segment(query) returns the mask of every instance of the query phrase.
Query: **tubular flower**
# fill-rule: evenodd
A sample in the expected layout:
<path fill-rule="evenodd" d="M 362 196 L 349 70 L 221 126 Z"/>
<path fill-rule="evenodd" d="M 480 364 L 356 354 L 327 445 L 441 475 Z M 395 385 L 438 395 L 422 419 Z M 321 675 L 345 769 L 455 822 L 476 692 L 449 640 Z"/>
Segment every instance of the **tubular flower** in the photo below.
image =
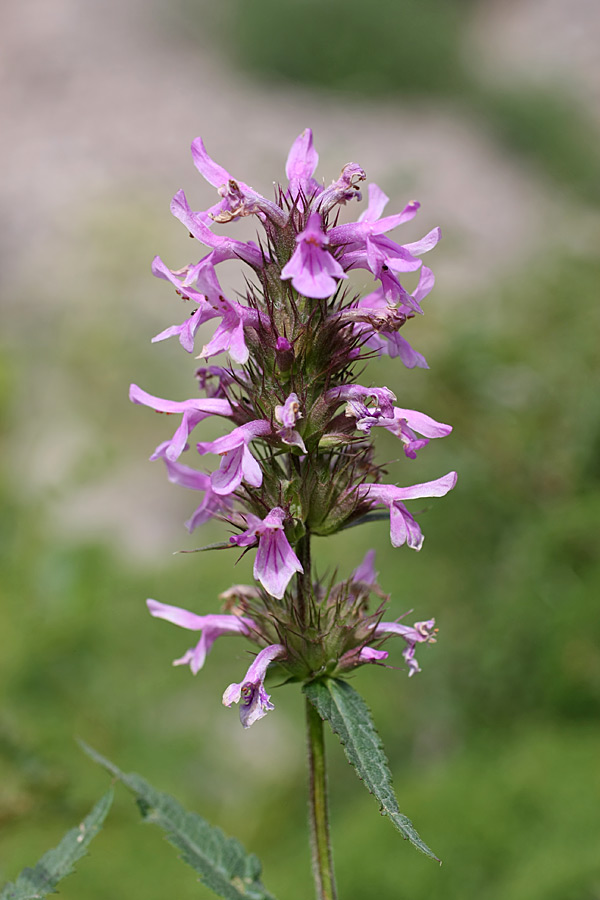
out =
<path fill-rule="evenodd" d="M 243 480 L 255 487 L 260 487 L 262 480 L 262 471 L 258 463 L 248 449 L 248 445 L 252 440 L 260 435 L 265 435 L 271 432 L 270 422 L 263 420 L 255 420 L 239 427 L 229 434 L 212 442 L 199 442 L 197 446 L 199 453 L 213 452 L 222 456 L 221 466 L 218 472 L 214 472 L 211 479 L 213 492 L 223 495 L 231 494 L 237 489 Z"/>
<path fill-rule="evenodd" d="M 371 484 L 362 485 L 357 489 L 361 497 L 376 504 L 380 503 L 388 506 L 390 513 L 390 530 L 391 542 L 394 547 L 398 547 L 405 543 L 412 549 L 418 550 L 422 548 L 424 538 L 417 522 L 404 505 L 403 500 L 430 497 L 441 497 L 448 493 L 456 484 L 457 476 L 455 472 L 451 472 L 446 475 L 433 481 L 402 488 L 391 485 Z"/>
<path fill-rule="evenodd" d="M 298 419 L 302 418 L 298 397 L 295 393 L 291 393 L 286 400 L 284 404 L 275 406 L 274 411 L 275 418 L 282 427 L 277 432 L 282 441 L 291 446 L 298 446 L 302 452 L 306 453 L 306 448 L 302 439 L 298 432 L 294 427 Z"/>
<path fill-rule="evenodd" d="M 270 701 L 270 695 L 265 692 L 264 681 L 268 667 L 273 661 L 286 656 L 286 648 L 280 644 L 275 644 L 267 647 L 258 653 L 254 661 L 247 671 L 244 680 L 240 683 L 231 683 L 223 695 L 223 704 L 229 708 L 233 703 L 240 703 L 240 719 L 244 728 L 248 728 L 258 720 L 264 717 L 268 711 L 274 710 L 274 706 Z"/>
<path fill-rule="evenodd" d="M 375 550 L 368 550 L 363 560 L 353 572 L 351 576 L 351 582 L 362 582 L 366 584 L 375 584 L 377 579 L 377 574 L 374 567 L 375 554 Z"/>
<path fill-rule="evenodd" d="M 149 394 L 133 383 L 130 387 L 129 397 L 131 401 L 138 404 L 149 406 L 159 412 L 170 414 L 183 413 L 182 422 L 163 453 L 167 458 L 173 461 L 179 457 L 186 446 L 189 435 L 199 422 L 213 415 L 229 416 L 233 412 L 228 399 L 192 399 L 184 401 L 167 401 Z M 156 452 L 151 458 L 156 458 Z"/>
<path fill-rule="evenodd" d="M 359 185 L 367 177 L 364 171 L 357 163 L 349 163 L 343 167 L 340 177 L 315 197 L 313 207 L 324 216 L 337 205 L 344 205 L 352 199 L 361 200 Z"/>
<path fill-rule="evenodd" d="M 254 576 L 271 596 L 281 600 L 288 585 L 295 572 L 303 572 L 303 567 L 291 547 L 283 529 L 285 513 L 281 508 L 273 508 L 263 521 L 249 513 L 246 517 L 249 528 L 240 535 L 231 537 L 230 542 L 240 547 L 250 546 L 258 542 L 258 548 L 254 565 Z"/>
<path fill-rule="evenodd" d="M 420 551 L 424 540 L 420 527 L 407 505 L 413 499 L 444 496 L 455 486 L 456 474 L 405 487 L 382 483 L 387 472 L 375 459 L 378 429 L 384 428 L 399 439 L 406 457 L 412 460 L 433 439 L 449 435 L 451 426 L 409 407 L 389 387 L 373 385 L 363 371 L 373 355 L 386 354 L 409 369 L 428 365 L 403 335 L 406 327 L 424 313 L 424 301 L 435 285 L 432 270 L 421 261 L 441 237 L 437 227 L 416 242 L 402 241 L 401 228 L 418 214 L 419 202 L 410 200 L 397 214 L 385 215 L 389 199 L 377 184 L 368 185 L 368 202 L 355 221 L 339 223 L 339 208 L 360 197 L 366 171 L 356 162 L 347 163 L 335 181 L 316 180 L 318 157 L 309 128 L 293 141 L 285 166 L 286 180 L 269 199 L 212 159 L 200 137 L 192 142 L 193 163 L 215 193 L 202 211 L 192 210 L 182 189 L 174 195 L 170 210 L 201 248 L 192 261 L 172 269 L 157 255 L 151 272 L 167 284 L 189 313 L 182 324 L 169 325 L 152 339 L 156 344 L 174 336 L 187 353 L 197 352 L 196 338 L 201 333 L 204 345 L 198 356 L 216 362 L 194 371 L 199 396 L 178 402 L 155 397 L 132 384 L 131 401 L 181 418 L 173 437 L 160 443 L 150 458 L 162 460 L 171 483 L 198 492 L 202 500 L 186 523 L 190 531 L 213 518 L 224 524 L 230 537 L 214 546 L 254 551 L 253 586 L 237 586 L 221 595 L 224 613 L 201 615 L 149 600 L 150 614 L 201 633 L 199 643 L 176 661 L 198 671 L 217 636 L 236 633 L 254 644 L 257 655 L 242 682 L 227 687 L 224 704 L 240 703 L 241 723 L 247 728 L 273 708 L 263 683 L 269 665 L 277 661 L 289 682 L 342 676 L 359 665 L 382 664 L 389 656 L 381 641 L 396 633 L 405 640 L 404 656 L 411 676 L 417 669 L 416 644 L 433 641 L 433 619 L 410 626 L 381 621 L 388 598 L 377 582 L 372 550 L 345 580 L 335 584 L 311 570 L 311 536 L 328 536 L 375 518 L 380 507 L 389 510 L 391 543 Z M 221 233 L 231 221 L 252 216 L 259 232 L 256 240 L 238 240 Z M 243 272 L 236 293 L 226 296 L 219 279 L 220 264 L 234 262 Z M 347 278 L 353 269 L 364 269 L 376 284 L 365 296 L 354 295 Z M 228 422 L 223 432 L 203 432 L 194 444 L 190 436 L 210 418 Z M 418 275 L 418 285 L 409 291 L 401 281 L 408 272 Z"/>
<path fill-rule="evenodd" d="M 287 217 L 283 210 L 274 203 L 267 200 L 247 185 L 240 181 L 233 178 L 228 172 L 209 157 L 205 149 L 202 139 L 198 137 L 192 143 L 192 156 L 197 169 L 209 183 L 218 189 L 218 193 L 223 199 L 203 215 L 212 219 L 217 222 L 228 222 L 236 218 L 256 214 L 263 217 L 268 217 L 281 226 L 286 223 Z"/>
<path fill-rule="evenodd" d="M 410 677 L 421 670 L 415 657 L 415 651 L 417 643 L 435 643 L 437 631 L 434 618 L 423 622 L 416 622 L 413 627 L 403 625 L 397 622 L 380 622 L 373 631 L 375 638 L 394 634 L 402 637 L 407 645 L 402 653 L 409 669 L 408 675 Z"/>
<path fill-rule="evenodd" d="M 202 501 L 185 524 L 190 532 L 219 514 L 230 510 L 231 506 L 230 497 L 222 496 L 214 492 L 210 476 L 193 468 L 171 460 L 167 457 L 166 452 L 171 442 L 165 442 L 156 449 L 153 458 L 162 458 L 165 464 L 170 482 L 194 490 L 204 492 L 204 497 Z"/>
<path fill-rule="evenodd" d="M 429 443 L 429 439 L 447 436 L 452 430 L 452 426 L 440 423 L 420 411 L 393 407 L 393 416 L 385 416 L 378 410 L 372 410 L 364 406 L 352 406 L 347 414 L 356 417 L 356 427 L 368 433 L 373 426 L 381 426 L 400 439 L 403 444 L 405 455 L 409 458 L 416 459 L 416 451 L 424 447 Z M 418 439 L 415 432 L 424 435 L 424 439 Z"/>
<path fill-rule="evenodd" d="M 160 603 L 149 598 L 147 605 L 151 615 L 164 619 L 189 630 L 202 632 L 200 640 L 197 645 L 186 652 L 183 657 L 174 661 L 173 665 L 189 665 L 194 675 L 203 667 L 206 657 L 217 638 L 227 634 L 247 635 L 255 628 L 255 624 L 251 619 L 239 617 L 232 615 L 211 615 L 201 616 L 180 608 Z"/>
<path fill-rule="evenodd" d="M 311 213 L 306 228 L 296 236 L 297 247 L 291 259 L 281 271 L 281 279 L 291 279 L 293 287 L 302 295 L 316 299 L 323 299 L 332 295 L 337 287 L 336 279 L 344 279 L 348 277 L 337 260 L 325 249 L 329 242 L 321 227 L 321 219 L 318 213 Z"/>
<path fill-rule="evenodd" d="M 286 174 L 289 180 L 288 195 L 292 201 L 297 201 L 301 195 L 307 198 L 319 191 L 319 183 L 312 177 L 317 166 L 319 157 L 313 143 L 313 138 L 311 129 L 305 129 L 294 142 L 290 150 L 286 164 Z"/>

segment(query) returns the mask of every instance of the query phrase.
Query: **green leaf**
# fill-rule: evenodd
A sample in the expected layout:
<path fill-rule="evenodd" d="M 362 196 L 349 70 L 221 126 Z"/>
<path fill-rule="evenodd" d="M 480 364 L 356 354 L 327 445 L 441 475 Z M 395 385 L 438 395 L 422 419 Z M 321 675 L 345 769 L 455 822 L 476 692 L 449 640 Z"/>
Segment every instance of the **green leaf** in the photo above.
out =
<path fill-rule="evenodd" d="M 144 821 L 156 824 L 164 830 L 167 838 L 180 852 L 180 857 L 197 872 L 202 882 L 211 890 L 227 900 L 274 900 L 273 896 L 265 889 L 260 880 L 261 864 L 255 854 L 248 854 L 238 840 L 226 837 L 220 829 L 209 825 L 199 814 L 188 812 L 170 795 L 158 791 L 140 776 L 134 773 L 123 773 L 115 765 L 84 743 L 80 743 L 85 752 L 124 784 L 134 795 Z"/>
<path fill-rule="evenodd" d="M 113 791 L 111 788 L 100 800 L 79 826 L 70 830 L 63 838 L 57 847 L 45 853 L 34 867 L 24 869 L 14 883 L 7 884 L 0 895 L 0 900 L 37 900 L 53 892 L 59 881 L 73 872 L 73 864 L 85 855 L 89 844 L 100 830 L 112 803 Z"/>
<path fill-rule="evenodd" d="M 431 858 L 440 861 L 420 837 L 409 819 L 399 811 L 397 801 L 393 791 L 388 763 L 379 736 L 374 727 L 368 707 L 360 696 L 348 682 L 336 679 L 328 679 L 305 684 L 303 691 L 323 719 L 329 722 L 333 730 L 339 737 L 349 761 L 355 768 L 359 777 L 379 802 L 382 814 L 387 815 L 405 839 Z"/>

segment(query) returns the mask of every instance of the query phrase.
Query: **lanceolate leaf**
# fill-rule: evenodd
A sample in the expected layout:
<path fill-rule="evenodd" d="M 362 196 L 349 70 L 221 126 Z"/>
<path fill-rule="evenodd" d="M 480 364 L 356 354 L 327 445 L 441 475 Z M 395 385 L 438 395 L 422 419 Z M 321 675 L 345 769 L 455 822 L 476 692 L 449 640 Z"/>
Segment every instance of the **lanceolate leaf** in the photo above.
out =
<path fill-rule="evenodd" d="M 389 817 L 403 837 L 424 853 L 434 859 L 440 860 L 422 840 L 409 819 L 399 811 L 397 801 L 393 791 L 388 763 L 379 736 L 374 727 L 368 707 L 360 696 L 348 682 L 335 679 L 308 683 L 303 689 L 308 698 L 323 719 L 329 722 L 333 730 L 339 737 L 349 761 L 355 768 L 359 777 L 380 803 L 381 812 Z"/>
<path fill-rule="evenodd" d="M 195 870 L 206 887 L 227 900 L 274 900 L 273 896 L 265 889 L 260 880 L 261 864 L 256 856 L 248 853 L 236 839 L 226 837 L 220 829 L 210 826 L 199 814 L 187 812 L 172 796 L 156 790 L 140 776 L 134 773 L 123 773 L 113 764 L 82 742 L 82 747 L 89 756 L 104 767 L 133 793 L 145 822 L 154 823 L 164 830 L 167 838 L 180 852 L 180 857 Z"/>
<path fill-rule="evenodd" d="M 0 895 L 0 900 L 37 900 L 53 892 L 58 882 L 73 872 L 73 864 L 86 855 L 89 844 L 101 828 L 112 803 L 113 793 L 112 789 L 105 794 L 79 826 L 69 831 L 63 838 L 57 847 L 45 853 L 34 867 L 24 869 L 14 883 L 7 884 Z"/>

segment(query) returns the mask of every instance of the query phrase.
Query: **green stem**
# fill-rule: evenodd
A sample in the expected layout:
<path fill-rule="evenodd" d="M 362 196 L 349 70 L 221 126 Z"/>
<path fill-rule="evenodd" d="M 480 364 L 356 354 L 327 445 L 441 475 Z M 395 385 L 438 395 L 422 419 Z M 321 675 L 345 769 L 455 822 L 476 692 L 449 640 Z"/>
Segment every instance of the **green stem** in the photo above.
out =
<path fill-rule="evenodd" d="M 309 810 L 311 833 L 312 864 L 315 883 L 317 900 L 336 900 L 337 896 L 334 874 L 329 832 L 328 807 L 323 722 L 318 713 L 307 698 L 306 702 L 309 778 Z"/>
<path fill-rule="evenodd" d="M 307 531 L 303 537 L 299 540 L 296 546 L 296 554 L 303 567 L 303 573 L 298 573 L 297 578 L 297 608 L 299 621 L 300 625 L 304 627 L 308 624 L 307 619 L 307 613 L 309 610 L 312 592 L 310 532 Z"/>

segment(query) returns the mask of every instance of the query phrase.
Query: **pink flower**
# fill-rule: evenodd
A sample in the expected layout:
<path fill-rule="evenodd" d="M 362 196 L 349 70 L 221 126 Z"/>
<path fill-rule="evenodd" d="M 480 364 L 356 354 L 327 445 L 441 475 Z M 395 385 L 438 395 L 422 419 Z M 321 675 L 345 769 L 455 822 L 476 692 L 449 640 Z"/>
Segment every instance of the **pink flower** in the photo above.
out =
<path fill-rule="evenodd" d="M 380 410 L 372 410 L 361 404 L 348 404 L 349 408 L 346 415 L 356 415 L 356 425 L 358 429 L 369 433 L 372 427 L 378 426 L 383 427 L 401 440 L 406 457 L 416 459 L 416 451 L 426 446 L 430 439 L 446 436 L 452 432 L 452 426 L 438 422 L 431 417 L 416 410 L 394 407 L 392 416 L 381 415 Z M 416 432 L 423 435 L 425 439 L 418 439 Z"/>
<path fill-rule="evenodd" d="M 321 218 L 318 213 L 312 213 L 304 230 L 296 236 L 297 247 L 293 255 L 281 272 L 281 279 L 286 280 L 291 278 L 293 287 L 304 296 L 317 299 L 324 299 L 330 297 L 338 287 L 335 279 L 344 279 L 348 277 L 337 260 L 325 249 L 329 242 L 321 227 Z"/>
<path fill-rule="evenodd" d="M 368 267 L 378 277 L 382 265 L 389 264 L 392 269 L 401 265 L 400 271 L 410 271 L 419 267 L 421 261 L 415 260 L 408 247 L 403 247 L 384 237 L 385 233 L 410 220 L 415 216 L 420 206 L 418 202 L 412 201 L 397 215 L 380 218 L 389 199 L 377 185 L 369 184 L 369 202 L 367 210 L 360 216 L 357 222 L 336 226 L 330 230 L 330 240 L 333 245 L 348 245 L 348 252 L 364 250 Z"/>
<path fill-rule="evenodd" d="M 377 575 L 374 567 L 375 555 L 376 550 L 372 549 L 367 552 L 363 560 L 356 569 L 351 573 L 351 582 L 360 582 L 369 585 L 376 585 Z"/>
<path fill-rule="evenodd" d="M 183 413 L 182 421 L 166 448 L 160 454 L 173 461 L 177 459 L 185 449 L 189 435 L 199 422 L 212 415 L 230 416 L 232 412 L 232 407 L 226 399 L 213 398 L 203 399 L 199 398 L 182 401 L 170 401 L 150 395 L 136 385 L 130 385 L 129 398 L 134 403 L 148 406 L 159 412 L 170 414 Z M 150 459 L 157 458 L 158 449 Z M 165 446 L 161 443 L 160 448 Z"/>
<path fill-rule="evenodd" d="M 189 665 L 194 675 L 203 667 L 207 655 L 216 639 L 221 636 L 231 634 L 239 634 L 247 636 L 257 627 L 252 619 L 233 615 L 211 615 L 201 616 L 178 607 L 167 605 L 149 598 L 147 605 L 151 615 L 164 619 L 189 630 L 202 632 L 201 637 L 197 645 L 186 652 L 184 656 L 174 661 L 173 665 Z"/>
<path fill-rule="evenodd" d="M 294 142 L 290 150 L 286 164 L 286 172 L 289 182 L 289 195 L 291 200 L 295 200 L 299 194 L 308 199 L 319 191 L 319 183 L 312 177 L 317 166 L 319 157 L 313 145 L 312 129 L 307 128 Z"/>
<path fill-rule="evenodd" d="M 355 384 L 348 384 L 325 391 L 324 398 L 327 402 L 346 402 L 350 404 L 359 403 L 363 408 L 368 409 L 365 405 L 368 400 L 375 400 L 378 409 L 370 411 L 379 415 L 393 416 L 393 402 L 396 398 L 395 394 L 388 388 L 367 387 Z"/>
<path fill-rule="evenodd" d="M 222 458 L 220 469 L 211 476 L 212 488 L 215 493 L 222 495 L 232 494 L 243 481 L 255 487 L 259 487 L 262 483 L 262 470 L 257 461 L 248 449 L 248 445 L 254 438 L 271 433 L 271 424 L 265 420 L 255 420 L 236 428 L 229 434 L 210 442 L 198 442 L 197 447 L 200 454 L 210 452 L 220 454 Z"/>
<path fill-rule="evenodd" d="M 262 268 L 264 261 L 263 255 L 254 242 L 244 242 L 224 236 L 214 234 L 206 223 L 206 213 L 200 213 L 192 211 L 187 201 L 184 191 L 180 190 L 175 195 L 170 205 L 171 213 L 183 223 L 191 235 L 206 246 L 212 248 L 215 253 L 214 263 L 237 257 L 255 268 Z"/>
<path fill-rule="evenodd" d="M 324 216 L 337 205 L 343 205 L 352 199 L 361 200 L 359 185 L 366 177 L 364 170 L 357 164 L 352 162 L 345 165 L 339 178 L 315 197 L 312 207 Z"/>
<path fill-rule="evenodd" d="M 274 411 L 276 421 L 282 426 L 277 432 L 278 435 L 285 444 L 299 447 L 302 453 L 307 453 L 306 447 L 299 433 L 294 427 L 298 419 L 302 418 L 300 411 L 299 401 L 296 393 L 291 393 L 287 398 L 284 404 L 275 406 Z"/>
<path fill-rule="evenodd" d="M 153 458 L 162 458 L 166 466 L 169 482 L 194 490 L 204 492 L 204 498 L 185 525 L 190 533 L 196 528 L 210 520 L 213 516 L 230 510 L 231 506 L 230 497 L 216 494 L 213 490 L 210 476 L 183 464 L 170 460 L 165 454 L 171 442 L 165 442 L 156 449 Z"/>
<path fill-rule="evenodd" d="M 244 728 L 248 728 L 274 708 L 264 687 L 264 682 L 267 670 L 271 662 L 286 655 L 285 647 L 279 644 L 275 644 L 267 647 L 258 653 L 255 659 L 248 669 L 242 683 L 231 683 L 223 694 L 223 704 L 228 707 L 235 703 L 240 703 L 240 719 Z"/>
<path fill-rule="evenodd" d="M 230 538 L 230 542 L 239 546 L 249 546 L 258 541 L 258 548 L 254 564 L 254 576 L 263 586 L 267 592 L 277 599 L 282 599 L 288 584 L 295 572 L 304 572 L 303 567 L 291 547 L 285 535 L 283 524 L 286 517 L 285 513 L 280 507 L 274 507 L 263 520 L 251 514 L 246 514 L 248 529 L 241 534 Z"/>
<path fill-rule="evenodd" d="M 360 650 L 358 658 L 360 663 L 380 662 L 384 660 L 389 656 L 389 652 L 384 650 L 379 650 L 366 646 Z"/>
<path fill-rule="evenodd" d="M 404 505 L 403 500 L 427 497 L 439 497 L 444 496 L 455 486 L 457 478 L 456 472 L 451 472 L 436 480 L 403 488 L 391 485 L 373 484 L 362 484 L 356 489 L 361 498 L 386 505 L 390 511 L 390 532 L 391 542 L 394 547 L 398 547 L 405 543 L 412 549 L 421 550 L 424 538 L 417 522 Z"/>
<path fill-rule="evenodd" d="M 207 213 L 217 222 L 227 222 L 240 217 L 256 214 L 263 219 L 268 218 L 280 226 L 285 224 L 287 220 L 287 215 L 279 206 L 263 197 L 246 184 L 234 178 L 221 166 L 213 161 L 206 151 L 202 139 L 198 136 L 191 145 L 193 159 L 197 169 L 210 184 L 217 188 L 222 200 Z"/>
<path fill-rule="evenodd" d="M 415 657 L 415 651 L 417 643 L 436 643 L 435 618 L 429 620 L 415 623 L 414 626 L 406 626 L 396 622 L 381 622 L 377 624 L 373 632 L 375 637 L 379 637 L 389 634 L 395 634 L 400 636 L 408 643 L 402 654 L 408 665 L 410 677 L 421 670 Z"/>

